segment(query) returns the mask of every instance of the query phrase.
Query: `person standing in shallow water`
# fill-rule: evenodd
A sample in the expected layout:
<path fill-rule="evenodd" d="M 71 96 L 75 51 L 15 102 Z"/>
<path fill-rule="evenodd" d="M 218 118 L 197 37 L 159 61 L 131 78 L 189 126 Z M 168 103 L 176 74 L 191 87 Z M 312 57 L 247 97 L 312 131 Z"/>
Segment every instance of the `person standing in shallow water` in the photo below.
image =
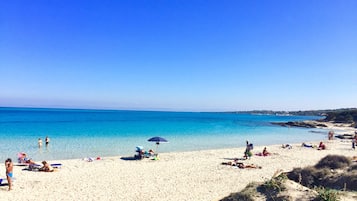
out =
<path fill-rule="evenodd" d="M 48 136 L 46 136 L 45 141 L 46 147 L 49 145 L 50 139 Z"/>
<path fill-rule="evenodd" d="M 41 148 L 42 146 L 42 139 L 40 137 L 38 140 L 38 147 Z"/>
<path fill-rule="evenodd" d="M 333 140 L 334 136 L 334 131 L 332 130 L 331 129 L 328 133 L 328 140 Z"/>

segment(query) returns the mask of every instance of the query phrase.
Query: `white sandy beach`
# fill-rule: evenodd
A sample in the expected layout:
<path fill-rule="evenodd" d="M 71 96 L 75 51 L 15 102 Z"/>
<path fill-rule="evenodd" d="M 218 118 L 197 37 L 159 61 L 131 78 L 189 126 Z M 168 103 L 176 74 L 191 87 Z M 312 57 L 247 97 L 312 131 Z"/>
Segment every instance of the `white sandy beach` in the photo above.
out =
<path fill-rule="evenodd" d="M 302 167 L 313 165 L 323 157 L 329 154 L 341 154 L 347 156 L 357 156 L 357 151 L 351 150 L 351 141 L 332 140 L 326 142 L 328 150 L 319 151 L 315 149 L 301 147 L 300 144 L 295 144 L 292 149 L 283 149 L 280 145 L 268 146 L 269 151 L 276 154 L 266 157 L 254 156 L 249 160 L 243 162 L 260 165 L 263 169 L 239 169 L 229 166 L 221 165 L 221 162 L 228 161 L 233 158 L 242 157 L 244 148 L 228 149 L 173 153 L 162 153 L 157 161 L 146 159 L 134 161 L 120 159 L 120 157 L 110 157 L 91 162 L 87 162 L 80 159 L 75 160 L 49 161 L 53 163 L 62 163 L 63 167 L 57 171 L 48 173 L 21 170 L 25 167 L 14 166 L 14 175 L 15 179 L 12 191 L 8 192 L 6 185 L 0 187 L 1 200 L 196 200 L 218 200 L 234 192 L 240 191 L 249 183 L 255 181 L 263 181 L 271 178 L 275 171 L 281 169 L 285 171 L 291 170 L 295 167 Z M 264 147 L 255 147 L 253 153 L 261 152 Z M 5 177 L 4 165 L 1 165 L 1 178 Z"/>

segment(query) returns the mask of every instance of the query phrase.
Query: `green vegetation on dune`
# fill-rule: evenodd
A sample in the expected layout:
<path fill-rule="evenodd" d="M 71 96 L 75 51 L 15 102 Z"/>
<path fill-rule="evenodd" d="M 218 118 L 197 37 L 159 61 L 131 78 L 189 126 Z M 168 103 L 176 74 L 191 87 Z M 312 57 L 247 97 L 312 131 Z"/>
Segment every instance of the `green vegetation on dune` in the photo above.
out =
<path fill-rule="evenodd" d="M 344 190 L 357 191 L 357 165 L 351 165 L 351 161 L 347 158 L 343 156 L 333 155 L 328 155 L 319 161 L 319 163 L 314 166 L 301 169 L 302 168 L 296 168 L 288 174 L 288 177 L 293 180 L 300 183 L 305 186 L 310 188 L 317 187 L 321 187 L 338 190 Z"/>
<path fill-rule="evenodd" d="M 311 166 L 304 168 L 296 168 L 289 172 L 278 175 L 263 183 L 252 183 L 240 192 L 231 194 L 221 200 L 226 201 L 246 200 L 248 201 L 255 200 L 303 200 L 326 201 L 337 201 L 344 197 L 349 196 L 353 198 L 353 199 L 357 197 L 357 164 L 352 164 L 351 160 L 345 156 L 333 155 L 328 155 L 319 161 L 315 166 Z"/>

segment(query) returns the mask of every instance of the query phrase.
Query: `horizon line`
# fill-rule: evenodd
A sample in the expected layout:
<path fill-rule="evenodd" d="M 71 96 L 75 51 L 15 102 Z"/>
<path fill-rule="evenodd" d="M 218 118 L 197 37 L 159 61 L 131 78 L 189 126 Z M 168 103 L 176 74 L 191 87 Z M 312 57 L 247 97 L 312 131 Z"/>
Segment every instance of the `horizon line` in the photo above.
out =
<path fill-rule="evenodd" d="M 319 109 L 297 110 L 278 110 L 264 109 L 242 110 L 231 110 L 209 111 L 199 111 L 185 110 L 162 108 L 145 108 L 147 109 L 139 108 L 107 108 L 103 107 L 103 108 L 98 107 L 98 108 L 92 107 L 94 108 L 86 107 L 81 108 L 73 107 L 66 107 L 56 106 L 52 107 L 30 106 L 1 106 L 0 104 L 0 109 L 38 109 L 43 110 L 47 109 L 58 110 L 85 110 L 106 111 L 133 111 L 154 112 L 207 112 L 216 112 L 225 113 L 244 112 L 248 113 L 257 112 L 300 112 L 323 111 L 344 110 L 357 110 L 357 108 L 352 107 L 348 108 L 323 109 Z"/>

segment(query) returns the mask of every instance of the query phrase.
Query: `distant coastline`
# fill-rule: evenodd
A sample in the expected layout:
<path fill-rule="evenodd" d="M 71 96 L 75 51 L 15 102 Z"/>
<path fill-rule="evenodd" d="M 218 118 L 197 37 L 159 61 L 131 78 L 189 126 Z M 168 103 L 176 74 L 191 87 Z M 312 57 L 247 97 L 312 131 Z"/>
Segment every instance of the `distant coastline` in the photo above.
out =
<path fill-rule="evenodd" d="M 350 127 L 357 128 L 357 109 L 353 108 L 349 109 L 342 109 L 325 111 L 319 110 L 321 111 L 309 111 L 305 113 L 308 114 L 315 114 L 315 116 L 319 116 L 324 117 L 323 119 L 315 121 L 306 121 L 284 122 L 272 122 L 272 124 L 289 127 L 294 126 L 294 127 L 315 128 L 321 128 L 328 127 L 325 123 L 330 122 L 328 123 L 339 124 L 345 124 L 344 126 Z M 302 115 L 306 112 L 293 112 L 288 114 L 298 114 Z"/>
<path fill-rule="evenodd" d="M 335 109 L 315 110 L 309 110 L 289 111 L 284 111 L 264 110 L 258 110 L 240 111 L 236 111 L 233 113 L 247 113 L 251 114 L 268 115 L 272 115 L 287 116 L 291 115 L 302 116 L 320 116 L 324 117 L 330 115 L 330 114 L 349 113 L 357 112 L 357 108 L 342 108 L 340 109 Z"/>

